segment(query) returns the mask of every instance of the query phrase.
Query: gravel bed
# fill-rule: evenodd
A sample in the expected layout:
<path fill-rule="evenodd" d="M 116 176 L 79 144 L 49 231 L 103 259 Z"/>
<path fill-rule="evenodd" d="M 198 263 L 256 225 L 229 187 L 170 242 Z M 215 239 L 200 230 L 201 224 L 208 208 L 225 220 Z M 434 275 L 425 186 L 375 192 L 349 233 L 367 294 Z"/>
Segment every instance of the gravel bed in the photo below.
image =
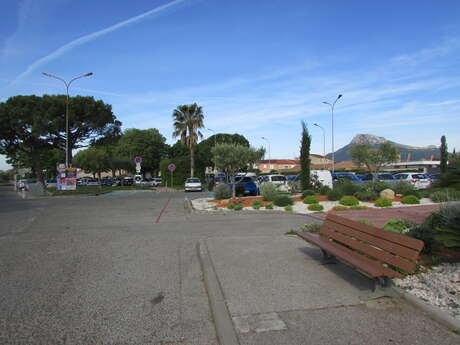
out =
<path fill-rule="evenodd" d="M 460 321 L 460 263 L 444 263 L 426 272 L 409 276 L 403 279 L 393 279 L 395 285 L 405 290 L 409 293 L 447 312 L 455 318 Z"/>

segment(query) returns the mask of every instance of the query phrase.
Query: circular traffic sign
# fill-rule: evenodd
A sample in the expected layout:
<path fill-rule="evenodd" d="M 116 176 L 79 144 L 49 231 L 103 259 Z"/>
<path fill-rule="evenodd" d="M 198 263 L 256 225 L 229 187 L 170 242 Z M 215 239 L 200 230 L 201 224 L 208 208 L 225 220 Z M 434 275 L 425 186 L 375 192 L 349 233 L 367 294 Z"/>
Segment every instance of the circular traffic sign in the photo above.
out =
<path fill-rule="evenodd" d="M 167 168 L 168 168 L 169 171 L 175 171 L 176 170 L 176 166 L 175 165 L 171 163 L 172 164 L 169 164 Z"/>
<path fill-rule="evenodd" d="M 134 159 L 134 161 L 136 164 L 140 164 L 142 162 L 142 158 L 140 156 L 136 156 Z"/>

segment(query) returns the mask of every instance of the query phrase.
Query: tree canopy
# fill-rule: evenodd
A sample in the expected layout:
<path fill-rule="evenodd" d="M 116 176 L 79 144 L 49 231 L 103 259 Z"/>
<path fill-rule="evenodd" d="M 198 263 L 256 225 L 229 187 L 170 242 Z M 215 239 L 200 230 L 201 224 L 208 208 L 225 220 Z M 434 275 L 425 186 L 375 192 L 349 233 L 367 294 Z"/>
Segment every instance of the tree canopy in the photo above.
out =
<path fill-rule="evenodd" d="M 368 143 L 356 144 L 350 149 L 350 154 L 354 163 L 360 167 L 365 166 L 370 171 L 379 171 L 383 165 L 394 162 L 398 159 L 399 153 L 397 149 L 394 145 L 387 141 L 388 142 L 381 143 L 378 148 L 374 148 Z"/>

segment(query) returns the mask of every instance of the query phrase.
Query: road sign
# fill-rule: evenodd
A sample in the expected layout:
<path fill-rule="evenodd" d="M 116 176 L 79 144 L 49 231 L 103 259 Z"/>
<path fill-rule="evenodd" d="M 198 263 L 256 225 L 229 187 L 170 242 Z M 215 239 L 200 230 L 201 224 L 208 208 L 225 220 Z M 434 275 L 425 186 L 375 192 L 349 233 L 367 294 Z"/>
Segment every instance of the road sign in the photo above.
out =
<path fill-rule="evenodd" d="M 175 165 L 171 163 L 172 164 L 169 164 L 167 168 L 168 168 L 168 170 L 172 172 L 176 170 L 176 166 Z"/>
<path fill-rule="evenodd" d="M 137 165 L 138 164 L 142 163 L 142 158 L 140 156 L 136 156 L 134 159 L 134 161 Z"/>

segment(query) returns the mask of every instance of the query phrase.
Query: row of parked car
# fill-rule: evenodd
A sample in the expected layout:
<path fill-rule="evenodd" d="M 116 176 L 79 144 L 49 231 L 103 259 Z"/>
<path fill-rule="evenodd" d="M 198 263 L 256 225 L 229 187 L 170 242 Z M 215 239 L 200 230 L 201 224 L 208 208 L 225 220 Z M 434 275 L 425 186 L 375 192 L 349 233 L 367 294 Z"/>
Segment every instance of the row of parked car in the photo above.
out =
<path fill-rule="evenodd" d="M 146 187 L 155 187 L 161 185 L 161 178 L 157 177 L 153 178 L 143 178 L 139 175 L 134 176 L 136 177 L 129 176 L 112 178 L 108 177 L 103 178 L 100 180 L 94 178 L 90 178 L 86 177 L 77 179 L 77 186 L 127 186 L 138 185 Z"/>
<path fill-rule="evenodd" d="M 439 179 L 439 174 L 428 174 L 412 172 L 394 173 L 396 174 L 386 173 L 376 173 L 356 174 L 348 172 L 336 172 L 331 175 L 333 175 L 333 179 L 335 183 L 340 179 L 344 178 L 349 180 L 354 183 L 361 184 L 375 181 L 379 181 L 387 183 L 391 186 L 399 181 L 406 181 L 414 185 L 415 189 L 425 189 L 430 187 L 435 181 Z"/>

